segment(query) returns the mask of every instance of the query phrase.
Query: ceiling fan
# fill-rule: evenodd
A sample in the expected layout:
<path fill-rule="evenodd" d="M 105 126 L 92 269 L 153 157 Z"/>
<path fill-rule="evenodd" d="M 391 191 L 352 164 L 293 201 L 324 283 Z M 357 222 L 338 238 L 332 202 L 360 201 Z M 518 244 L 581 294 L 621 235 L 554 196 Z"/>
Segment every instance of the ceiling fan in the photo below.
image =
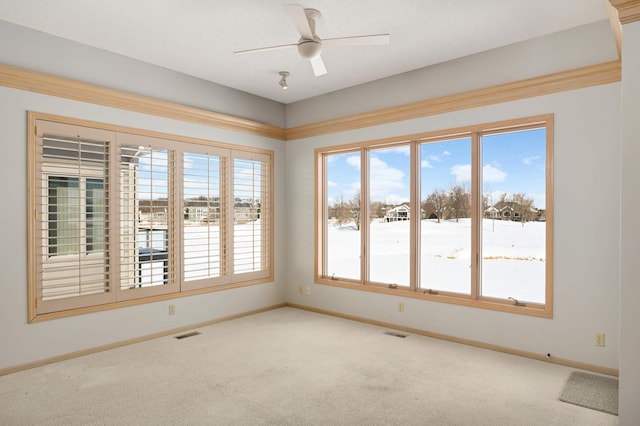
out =
<path fill-rule="evenodd" d="M 301 5 L 295 4 L 286 4 L 285 8 L 291 20 L 301 36 L 297 43 L 245 50 L 233 52 L 237 55 L 256 53 L 289 48 L 297 47 L 299 53 L 302 57 L 310 60 L 315 77 L 326 74 L 327 70 L 321 57 L 323 47 L 339 46 L 352 45 L 350 46 L 365 45 L 385 45 L 389 44 L 390 34 L 380 34 L 322 39 L 316 35 L 316 23 L 321 15 L 319 11 L 315 9 L 304 9 Z"/>

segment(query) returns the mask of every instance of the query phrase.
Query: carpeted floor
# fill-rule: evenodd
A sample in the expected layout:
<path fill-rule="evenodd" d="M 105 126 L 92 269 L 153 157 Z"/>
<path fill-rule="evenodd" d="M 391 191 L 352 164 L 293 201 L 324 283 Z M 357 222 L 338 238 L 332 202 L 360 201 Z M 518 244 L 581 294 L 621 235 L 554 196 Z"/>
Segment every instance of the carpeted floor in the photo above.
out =
<path fill-rule="evenodd" d="M 579 371 L 575 371 L 570 374 L 560 398 L 561 401 L 592 409 L 602 411 L 606 413 L 618 415 L 618 390 L 619 384 L 616 378 L 602 376 Z"/>
<path fill-rule="evenodd" d="M 0 377 L 0 425 L 356 425 L 617 425 L 617 416 L 561 402 L 558 398 L 571 372 L 570 368 L 411 334 L 404 338 L 386 334 L 383 328 L 290 308 L 283 308 L 198 329 L 201 334 L 182 339 L 166 337 Z"/>

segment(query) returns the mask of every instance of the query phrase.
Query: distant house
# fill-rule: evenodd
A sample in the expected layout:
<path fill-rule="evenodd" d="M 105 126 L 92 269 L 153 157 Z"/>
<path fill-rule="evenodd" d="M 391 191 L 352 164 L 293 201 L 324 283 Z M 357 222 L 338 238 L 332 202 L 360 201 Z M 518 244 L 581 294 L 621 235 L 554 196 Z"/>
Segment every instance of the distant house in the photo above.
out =
<path fill-rule="evenodd" d="M 541 215 L 541 211 L 531 206 L 526 212 L 522 212 L 522 207 L 520 203 L 513 201 L 500 201 L 484 210 L 484 217 L 491 219 L 521 221 L 523 213 L 526 221 L 537 220 L 545 220 L 540 218 L 545 214 Z"/>
<path fill-rule="evenodd" d="M 401 205 L 394 207 L 386 212 L 385 217 L 384 215 L 383 221 L 386 222 L 405 221 L 410 219 L 410 209 L 406 204 L 401 204 Z"/>

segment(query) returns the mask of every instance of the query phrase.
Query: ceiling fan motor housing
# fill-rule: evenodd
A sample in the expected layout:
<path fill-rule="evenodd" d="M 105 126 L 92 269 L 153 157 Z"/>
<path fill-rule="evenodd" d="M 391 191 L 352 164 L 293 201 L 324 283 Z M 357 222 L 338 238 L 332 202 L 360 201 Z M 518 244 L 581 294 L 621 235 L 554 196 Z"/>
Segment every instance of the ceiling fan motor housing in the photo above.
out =
<path fill-rule="evenodd" d="M 313 40 L 301 39 L 298 44 L 298 49 L 300 56 L 301 56 L 307 59 L 311 59 L 317 57 L 321 53 L 322 47 L 321 42 L 317 40 Z"/>

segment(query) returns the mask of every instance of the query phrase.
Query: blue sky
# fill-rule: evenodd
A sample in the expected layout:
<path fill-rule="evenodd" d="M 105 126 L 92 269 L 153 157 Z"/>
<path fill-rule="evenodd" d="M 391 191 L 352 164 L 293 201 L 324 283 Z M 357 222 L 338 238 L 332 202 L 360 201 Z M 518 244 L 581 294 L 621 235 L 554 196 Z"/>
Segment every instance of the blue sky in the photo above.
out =
<path fill-rule="evenodd" d="M 545 129 L 531 130 L 483 136 L 482 143 L 483 192 L 493 197 L 493 202 L 497 202 L 501 193 L 524 193 L 529 197 L 534 199 L 534 205 L 539 208 L 545 208 L 545 150 L 546 144 Z M 455 185 L 470 185 L 471 163 L 471 138 L 465 138 L 421 144 L 420 149 L 421 190 L 423 199 L 434 190 L 447 190 Z M 371 150 L 370 164 L 371 200 L 381 200 L 393 205 L 409 201 L 409 146 Z M 360 188 L 360 154 L 356 152 L 330 156 L 328 166 L 328 195 L 331 202 L 341 195 L 347 200 L 352 198 Z"/>

